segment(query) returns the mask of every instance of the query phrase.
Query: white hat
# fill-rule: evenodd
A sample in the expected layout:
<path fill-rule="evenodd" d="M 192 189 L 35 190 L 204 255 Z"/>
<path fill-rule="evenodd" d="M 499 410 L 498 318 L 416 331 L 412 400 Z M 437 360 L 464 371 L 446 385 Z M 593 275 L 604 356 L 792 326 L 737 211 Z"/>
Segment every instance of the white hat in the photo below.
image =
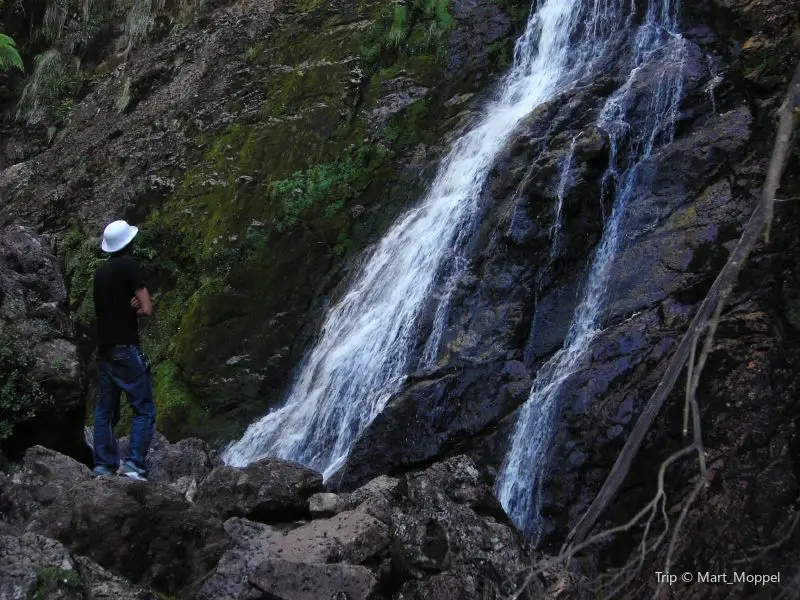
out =
<path fill-rule="evenodd" d="M 137 227 L 131 226 L 124 220 L 119 220 L 111 223 L 105 228 L 101 245 L 102 250 L 108 253 L 114 253 L 123 249 L 132 241 L 139 231 Z"/>

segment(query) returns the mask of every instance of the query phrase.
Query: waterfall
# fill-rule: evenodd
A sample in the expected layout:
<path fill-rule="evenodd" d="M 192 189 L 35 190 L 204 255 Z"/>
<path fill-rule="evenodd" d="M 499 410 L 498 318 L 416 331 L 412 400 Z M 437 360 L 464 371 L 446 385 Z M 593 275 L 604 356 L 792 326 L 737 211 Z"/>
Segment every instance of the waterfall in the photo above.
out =
<path fill-rule="evenodd" d="M 523 119 L 537 107 L 590 71 L 591 62 L 603 52 L 615 0 L 592 0 L 587 7 L 582 0 L 539 0 L 532 10 L 525 31 L 516 43 L 513 66 L 500 83 L 497 94 L 471 128 L 455 142 L 442 162 L 431 187 L 418 206 L 398 219 L 365 260 L 346 295 L 327 313 L 319 338 L 306 358 L 283 405 L 249 426 L 243 437 L 224 452 L 224 461 L 238 467 L 267 456 L 296 460 L 323 472 L 327 478 L 341 466 L 359 433 L 376 417 L 406 378 L 415 348 L 419 347 L 420 318 L 436 290 L 442 286 L 429 339 L 423 350 L 422 364 L 434 361 L 454 284 L 467 263 L 466 245 L 479 217 L 479 195 L 493 163 Z"/>
<path fill-rule="evenodd" d="M 641 25 L 631 30 L 632 62 L 627 80 L 607 100 L 599 116 L 598 126 L 608 134 L 611 146 L 610 163 L 604 181 L 614 184 L 603 188 L 614 190 L 611 215 L 606 220 L 603 235 L 592 262 L 581 301 L 576 309 L 562 348 L 539 369 L 526 402 L 520 410 L 507 453 L 496 483 L 495 491 L 506 511 L 531 544 L 536 545 L 541 532 L 540 515 L 543 485 L 547 475 L 560 398 L 564 384 L 588 357 L 588 351 L 602 324 L 610 270 L 624 235 L 624 216 L 635 189 L 639 167 L 659 144 L 672 140 L 683 84 L 683 63 L 687 46 L 677 31 L 678 0 L 649 0 L 647 13 Z M 662 67 L 649 76 L 658 78 L 658 84 L 651 88 L 644 120 L 628 122 L 626 118 L 642 91 L 640 77 L 645 66 L 657 64 Z M 627 20 L 621 0 L 617 16 L 619 23 Z"/>
<path fill-rule="evenodd" d="M 551 261 L 556 255 L 558 250 L 560 233 L 563 223 L 563 219 L 562 215 L 564 198 L 567 188 L 571 168 L 574 157 L 577 140 L 580 134 L 573 137 L 569 151 L 562 164 L 561 169 L 561 175 L 557 191 L 555 212 L 550 231 L 550 238 L 551 242 L 550 257 Z"/>

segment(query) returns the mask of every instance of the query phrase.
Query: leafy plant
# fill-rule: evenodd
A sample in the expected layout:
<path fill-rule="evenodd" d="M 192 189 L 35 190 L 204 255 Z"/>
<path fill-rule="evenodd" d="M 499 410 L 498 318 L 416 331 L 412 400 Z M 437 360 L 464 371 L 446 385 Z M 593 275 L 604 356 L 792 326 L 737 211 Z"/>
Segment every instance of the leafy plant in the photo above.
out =
<path fill-rule="evenodd" d="M 28 600 L 47 600 L 53 598 L 62 598 L 66 600 L 81 600 L 87 597 L 85 585 L 74 570 L 67 570 L 54 567 L 45 567 L 38 570 L 35 587 L 28 595 Z"/>
<path fill-rule="evenodd" d="M 10 437 L 16 426 L 31 419 L 53 403 L 52 397 L 44 391 L 32 375 L 35 365 L 35 360 L 31 352 L 22 343 L 19 337 L 2 325 L 0 325 L 0 442 Z"/>
<path fill-rule="evenodd" d="M 95 270 L 107 259 L 100 250 L 96 239 L 86 235 L 80 228 L 75 227 L 69 231 L 62 241 L 60 253 L 62 257 L 69 290 L 69 300 L 76 324 L 85 330 L 90 328 L 94 317 L 94 309 L 92 283 Z"/>
<path fill-rule="evenodd" d="M 433 52 L 438 59 L 445 55 L 447 40 L 446 35 L 454 25 L 454 20 L 449 11 L 449 0 L 415 0 L 405 4 L 395 4 L 391 13 L 385 13 L 366 40 L 361 50 L 366 65 L 376 65 L 380 60 L 382 55 L 395 56 L 400 53 L 415 55 Z"/>
<path fill-rule="evenodd" d="M 267 192 L 280 202 L 283 210 L 283 217 L 276 227 L 278 231 L 288 230 L 296 226 L 307 212 L 313 208 L 321 210 L 325 218 L 330 218 L 343 209 L 347 201 L 355 197 L 368 181 L 370 172 L 382 161 L 383 156 L 372 156 L 370 148 L 365 146 L 353 153 L 347 154 L 337 162 L 314 165 L 306 170 L 294 172 L 290 178 L 274 181 Z"/>
<path fill-rule="evenodd" d="M 386 45 L 394 47 L 398 47 L 406 40 L 408 33 L 408 9 L 403 5 L 396 5 L 394 12 L 394 20 L 386 38 Z"/>
<path fill-rule="evenodd" d="M 0 33 L 0 71 L 8 71 L 15 69 L 24 70 L 24 65 L 20 55 L 16 47 L 15 41 L 10 37 L 4 34 Z"/>

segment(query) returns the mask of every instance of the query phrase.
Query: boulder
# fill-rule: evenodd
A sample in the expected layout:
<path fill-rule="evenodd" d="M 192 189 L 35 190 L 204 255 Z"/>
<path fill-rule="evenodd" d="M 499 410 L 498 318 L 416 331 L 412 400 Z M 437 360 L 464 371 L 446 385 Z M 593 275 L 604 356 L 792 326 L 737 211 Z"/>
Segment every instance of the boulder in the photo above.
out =
<path fill-rule="evenodd" d="M 370 571 L 363 567 L 344 564 L 320 564 L 298 563 L 277 559 L 267 559 L 249 578 L 250 583 L 266 594 L 268 598 L 279 600 L 314 600 L 327 599 L 370 600 L 378 582 Z"/>
<path fill-rule="evenodd" d="M 248 582 L 248 577 L 263 563 L 272 556 L 274 546 L 280 542 L 281 532 L 268 525 L 253 522 L 238 518 L 231 518 L 224 523 L 225 532 L 230 542 L 230 546 L 225 552 L 212 573 L 203 581 L 193 600 L 260 600 L 263 594 Z"/>
<path fill-rule="evenodd" d="M 25 518 L 27 531 L 58 540 L 73 552 L 84 555 L 108 569 L 135 582 L 150 585 L 171 594 L 185 591 L 210 571 L 228 546 L 222 526 L 218 518 L 186 502 L 181 494 L 166 487 L 134 481 L 121 477 L 93 478 L 86 467 L 67 457 L 42 448 L 34 448 L 28 452 L 20 472 L 2 486 L 16 489 L 2 491 L 0 498 L 27 498 L 27 503 L 18 511 L 20 520 Z"/>
<path fill-rule="evenodd" d="M 158 596 L 151 591 L 134 585 L 127 581 L 110 573 L 86 557 L 74 557 L 60 542 L 32 533 L 28 533 L 19 537 L 0 534 L 0 598 L 8 600 L 22 598 L 57 600 L 84 600 L 89 597 L 95 600 L 157 600 Z"/>
<path fill-rule="evenodd" d="M 392 556 L 394 572 L 406 574 L 410 578 L 421 578 L 433 573 L 442 573 L 462 566 L 481 567 L 481 577 L 503 588 L 532 562 L 524 549 L 521 537 L 517 530 L 491 516 L 480 516 L 470 505 L 481 506 L 490 489 L 477 478 L 477 469 L 465 457 L 460 457 L 448 467 L 435 466 L 423 472 L 405 475 L 396 489 L 392 517 Z"/>
<path fill-rule="evenodd" d="M 91 600 L 161 600 L 162 597 L 148 589 L 134 586 L 122 578 L 118 577 L 107 571 L 97 564 L 85 557 L 77 556 L 75 560 L 78 571 Z"/>
<path fill-rule="evenodd" d="M 386 525 L 365 512 L 357 511 L 345 511 L 329 519 L 316 520 L 291 531 L 278 538 L 274 538 L 270 550 L 274 556 L 288 561 L 310 563 L 324 563 L 345 562 L 355 564 L 360 564 L 377 555 L 389 545 L 389 533 Z"/>
<path fill-rule="evenodd" d="M 392 397 L 386 406 L 358 437 L 344 465 L 329 478 L 328 487 L 340 491 L 352 490 L 383 473 L 408 469 L 424 464 L 453 450 L 458 443 L 483 431 L 499 421 L 527 399 L 531 383 L 530 376 L 524 365 L 517 361 L 503 361 L 498 363 L 464 364 L 422 375 Z"/>
<path fill-rule="evenodd" d="M 477 598 L 485 600 L 499 600 L 505 598 L 497 588 L 486 581 L 475 568 L 462 567 L 420 580 L 414 579 L 406 582 L 397 594 L 393 596 L 393 600 L 471 600 Z"/>
<path fill-rule="evenodd" d="M 155 483 L 167 485 L 180 492 L 189 502 L 193 501 L 200 482 L 216 467 L 221 465 L 221 461 L 217 458 L 212 458 L 212 453 L 208 444 L 201 440 L 189 438 L 180 441 L 175 444 L 163 443 L 153 448 L 148 454 L 146 462 L 148 469 L 148 481 Z"/>
<path fill-rule="evenodd" d="M 341 500 L 337 494 L 322 492 L 313 495 L 309 501 L 309 511 L 312 518 L 325 518 L 333 516 L 339 512 L 341 504 Z"/>
<path fill-rule="evenodd" d="M 38 572 L 44 569 L 51 569 L 74 574 L 75 565 L 68 551 L 57 541 L 34 534 L 27 534 L 21 537 L 0 534 L 0 598 L 7 599 L 31 597 L 36 590 L 39 576 Z"/>
<path fill-rule="evenodd" d="M 297 463 L 274 459 L 264 459 L 241 469 L 225 466 L 216 467 L 203 481 L 196 492 L 195 503 L 226 518 L 237 516 L 265 522 L 291 521 L 309 515 L 309 498 L 322 490 L 322 475 Z"/>

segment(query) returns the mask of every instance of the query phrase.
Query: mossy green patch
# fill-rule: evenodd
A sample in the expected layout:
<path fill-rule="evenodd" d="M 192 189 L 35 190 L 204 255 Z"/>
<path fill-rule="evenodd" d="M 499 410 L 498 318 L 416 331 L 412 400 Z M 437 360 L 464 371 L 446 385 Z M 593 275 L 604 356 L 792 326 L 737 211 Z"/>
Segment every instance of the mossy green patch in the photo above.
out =
<path fill-rule="evenodd" d="M 92 285 L 94 272 L 107 258 L 100 250 L 98 240 L 84 232 L 78 225 L 73 225 L 61 241 L 59 253 L 64 267 L 65 276 L 69 293 L 69 302 L 75 323 L 82 331 L 87 332 L 91 330 L 94 320 L 94 306 Z"/>
<path fill-rule="evenodd" d="M 38 570 L 35 586 L 28 594 L 26 600 L 88 600 L 90 596 L 88 591 L 78 575 L 74 570 L 67 570 L 54 567 L 46 567 Z"/>
<path fill-rule="evenodd" d="M 431 55 L 441 62 L 447 55 L 447 33 L 454 27 L 454 20 L 449 11 L 449 0 L 415 0 L 403 5 L 391 5 L 391 10 L 385 10 L 376 14 L 375 24 L 362 41 L 361 54 L 366 63 L 378 68 L 387 66 L 403 56 Z"/>
<path fill-rule="evenodd" d="M 280 397 L 312 325 L 309 316 L 316 301 L 333 289 L 349 256 L 375 241 L 400 211 L 417 198 L 424 188 L 418 165 L 409 168 L 412 155 L 432 156 L 461 108 L 446 104 L 453 95 L 473 91 L 474 78 L 447 75 L 449 33 L 455 25 L 447 0 L 411 0 L 403 5 L 385 0 L 366 0 L 336 8 L 311 0 L 297 0 L 287 5 L 282 26 L 269 37 L 251 45 L 238 58 L 251 69 L 251 81 L 263 96 L 260 109 L 233 123 L 197 135 L 188 170 L 160 174 L 180 181 L 173 195 L 143 222 L 139 254 L 155 299 L 155 314 L 143 330 L 143 345 L 153 360 L 159 424 L 168 437 L 195 436 L 226 438 Z M 395 109 L 394 91 L 408 88 L 421 96 L 414 102 Z"/>

